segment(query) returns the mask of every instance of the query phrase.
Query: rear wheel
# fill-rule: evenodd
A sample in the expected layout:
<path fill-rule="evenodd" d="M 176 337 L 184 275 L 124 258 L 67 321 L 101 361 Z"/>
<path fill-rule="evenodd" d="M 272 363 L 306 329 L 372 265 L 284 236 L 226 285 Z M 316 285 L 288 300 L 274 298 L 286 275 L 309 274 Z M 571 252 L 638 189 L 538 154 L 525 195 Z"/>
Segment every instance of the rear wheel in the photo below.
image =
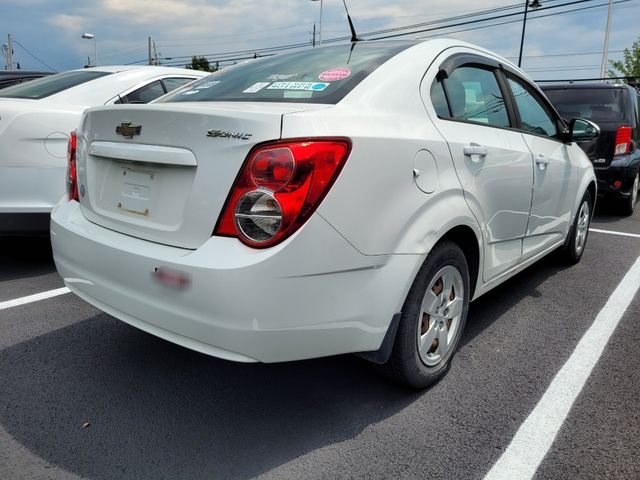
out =
<path fill-rule="evenodd" d="M 638 172 L 635 177 L 630 194 L 629 198 L 624 201 L 624 205 L 623 210 L 626 215 L 632 215 L 634 212 L 637 203 L 640 186 L 640 172 Z"/>
<path fill-rule="evenodd" d="M 465 325 L 470 293 L 468 267 L 464 254 L 458 245 L 452 242 L 446 241 L 437 245 L 428 256 L 415 279 L 404 304 L 396 338 L 390 359 L 382 368 L 385 373 L 396 381 L 414 388 L 424 388 L 434 383 L 445 374 L 455 352 Z"/>
<path fill-rule="evenodd" d="M 562 260 L 568 264 L 575 264 L 579 262 L 586 246 L 591 217 L 593 203 L 589 191 L 586 191 L 580 203 L 576 217 L 569 233 L 569 237 L 561 252 Z"/>

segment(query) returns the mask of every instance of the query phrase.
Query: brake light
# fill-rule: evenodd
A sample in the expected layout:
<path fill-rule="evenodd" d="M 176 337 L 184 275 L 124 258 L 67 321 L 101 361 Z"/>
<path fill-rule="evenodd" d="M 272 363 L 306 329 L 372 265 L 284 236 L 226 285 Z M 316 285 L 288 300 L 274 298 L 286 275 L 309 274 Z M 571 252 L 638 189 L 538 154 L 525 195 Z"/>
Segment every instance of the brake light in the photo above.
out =
<path fill-rule="evenodd" d="M 625 155 L 629 153 L 631 148 L 632 128 L 629 126 L 622 126 L 617 129 L 615 143 L 614 156 Z"/>
<path fill-rule="evenodd" d="M 351 141 L 345 138 L 302 139 L 274 142 L 257 146 L 248 155 L 229 195 L 213 233 L 215 235 L 236 237 L 249 246 L 256 248 L 270 247 L 282 241 L 300 228 L 317 208 L 339 174 L 351 150 Z"/>
<path fill-rule="evenodd" d="M 76 156 L 77 142 L 77 136 L 75 131 L 72 131 L 69 136 L 67 154 L 67 161 L 66 188 L 68 200 L 74 200 L 79 201 L 77 181 Z"/>

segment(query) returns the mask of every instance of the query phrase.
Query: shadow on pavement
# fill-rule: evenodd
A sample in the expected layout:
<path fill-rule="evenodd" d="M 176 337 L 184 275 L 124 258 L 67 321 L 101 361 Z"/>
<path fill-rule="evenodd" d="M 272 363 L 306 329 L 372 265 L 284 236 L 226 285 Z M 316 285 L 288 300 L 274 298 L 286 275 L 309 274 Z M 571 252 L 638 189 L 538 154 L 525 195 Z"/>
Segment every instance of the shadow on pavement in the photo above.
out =
<path fill-rule="evenodd" d="M 466 325 L 460 343 L 460 347 L 471 342 L 489 326 L 525 298 L 530 297 L 538 298 L 542 295 L 537 287 L 550 278 L 571 267 L 562 264 L 558 259 L 555 253 L 551 253 L 497 287 L 482 296 L 470 304 Z"/>
<path fill-rule="evenodd" d="M 631 217 L 622 213 L 622 204 L 614 199 L 600 197 L 597 199 L 595 212 L 594 213 L 594 221 L 600 223 L 606 223 L 608 224 L 619 223 Z M 637 207 L 633 217 L 637 214 L 638 209 Z"/>
<path fill-rule="evenodd" d="M 12 280 L 31 277 L 55 272 L 55 267 L 52 256 L 50 240 L 49 236 L 31 236 L 27 237 L 7 236 L 6 237 L 0 236 L 0 282 L 8 280 Z"/>
<path fill-rule="evenodd" d="M 106 315 L 95 317 L 0 351 L 0 421 L 12 436 L 43 459 L 67 470 L 93 479 L 120 478 L 250 478 L 313 450 L 355 437 L 369 425 L 393 415 L 419 398 L 420 394 L 388 384 L 363 360 L 348 356 L 279 364 L 241 364 L 223 361 L 184 349 L 134 329 Z"/>

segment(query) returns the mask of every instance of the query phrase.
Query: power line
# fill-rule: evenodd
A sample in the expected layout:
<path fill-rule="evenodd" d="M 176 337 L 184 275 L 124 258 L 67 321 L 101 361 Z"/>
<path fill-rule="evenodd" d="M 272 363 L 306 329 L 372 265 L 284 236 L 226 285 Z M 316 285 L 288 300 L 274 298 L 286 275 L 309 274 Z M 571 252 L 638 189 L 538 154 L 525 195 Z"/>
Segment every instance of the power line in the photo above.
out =
<path fill-rule="evenodd" d="M 515 12 L 506 14 L 498 15 L 485 19 L 478 19 L 461 22 L 449 25 L 430 28 L 409 32 L 396 33 L 396 34 L 377 37 L 371 40 L 379 40 L 420 33 L 424 33 L 437 30 L 454 27 L 474 24 L 490 20 L 494 20 L 522 15 L 522 12 Z M 558 5 L 553 5 L 545 7 L 541 7 L 535 10 L 536 13 L 540 11 L 554 9 L 576 4 L 584 3 L 594 0 L 576 0 Z M 551 14 L 541 15 L 532 16 L 531 20 L 544 17 L 545 16 L 551 16 Z M 584 9 L 593 8 L 595 7 L 583 7 Z M 368 36 L 371 34 L 365 34 L 362 36 Z M 511 24 L 515 22 L 507 22 Z"/>
<path fill-rule="evenodd" d="M 233 58 L 232 55 L 242 55 L 251 53 L 272 52 L 287 50 L 308 46 L 308 42 L 295 44 L 283 45 L 254 50 L 248 50 L 200 55 L 210 59 L 215 59 L 222 62 L 227 62 L 239 60 L 241 58 Z M 443 25 L 417 31 L 405 32 L 395 34 L 382 37 L 373 38 L 372 40 L 378 40 L 382 39 L 440 30 L 462 25 L 466 25 L 489 21 L 496 19 L 522 15 L 520 12 L 511 13 L 447 25 Z M 530 20 L 547 17 L 555 15 L 562 15 L 600 7 L 608 5 L 606 4 L 594 5 L 540 15 L 532 16 Z M 506 24 L 521 22 L 519 20 L 510 20 L 510 21 L 495 23 L 492 24 L 446 32 L 445 34 L 457 33 L 498 26 Z M 573 1 L 541 8 L 536 11 L 552 9 L 588 2 L 594 0 L 575 0 Z M 328 39 L 323 43 L 334 43 L 350 39 L 348 37 L 338 37 L 336 38 Z M 178 56 L 174 57 L 168 57 L 172 60 L 184 59 L 187 60 L 192 56 Z M 382 30 L 381 31 L 369 32 L 360 36 L 367 36 L 378 35 Z M 616 0 L 614 4 L 630 2 L 632 0 Z M 413 28 L 413 26 L 406 26 L 402 27 L 396 27 L 396 31 L 409 28 Z M 178 65 L 184 62 L 174 62 L 166 65 Z M 439 22 L 449 22 L 451 19 L 444 19 Z M 512 9 L 512 6 L 500 7 L 506 9 Z M 479 14 L 466 14 L 470 17 Z M 424 22 L 424 24 L 431 24 L 434 22 Z M 550 1 L 559 1 L 557 0 L 547 0 Z M 386 33 L 389 29 L 383 31 Z M 459 16 L 454 18 L 465 17 Z M 492 11 L 497 9 L 489 9 Z"/>
<path fill-rule="evenodd" d="M 430 38 L 443 35 L 449 35 L 454 33 L 458 33 L 478 30 L 488 28 L 516 23 L 520 23 L 519 19 L 515 20 L 510 20 L 471 28 L 467 28 L 423 37 L 418 38 Z M 529 21 L 552 16 L 568 14 L 605 6 L 608 6 L 608 3 L 604 3 L 597 5 L 587 6 L 559 12 L 550 13 L 543 15 L 539 15 L 529 18 Z M 633 0 L 615 0 L 613 4 L 625 3 Z M 517 57 L 509 57 L 513 59 Z M 559 6 L 565 6 L 566 4 Z M 372 40 L 378 40 L 377 38 Z"/>
<path fill-rule="evenodd" d="M 509 10 L 520 7 L 520 3 L 506 6 L 484 10 L 473 13 L 469 13 L 452 17 L 436 20 L 400 27 L 375 31 L 363 34 L 360 36 L 368 36 L 375 35 L 412 28 L 416 28 L 421 26 L 432 25 L 448 22 L 460 19 L 469 18 L 485 15 L 496 12 Z M 282 49 L 290 49 L 308 46 L 308 42 L 292 44 L 264 48 L 256 50 L 254 49 L 221 53 L 201 54 L 195 56 L 214 57 L 221 57 L 233 54 L 242 54 L 260 51 L 278 51 Z M 351 36 L 342 36 L 327 40 L 322 43 L 333 43 L 351 39 Z M 192 56 L 171 56 L 172 59 L 183 58 L 188 60 Z M 496 17 L 489 17 L 481 21 L 490 20 Z M 577 0 L 583 2 L 592 0 Z M 549 2 L 554 1 L 561 1 L 559 0 L 548 0 Z M 515 13 L 514 15 L 520 15 L 520 13 Z"/>
<path fill-rule="evenodd" d="M 17 40 L 13 39 L 13 42 L 18 45 L 28 54 L 37 61 L 46 67 L 55 72 L 56 70 L 52 67 L 41 60 L 33 54 Z"/>

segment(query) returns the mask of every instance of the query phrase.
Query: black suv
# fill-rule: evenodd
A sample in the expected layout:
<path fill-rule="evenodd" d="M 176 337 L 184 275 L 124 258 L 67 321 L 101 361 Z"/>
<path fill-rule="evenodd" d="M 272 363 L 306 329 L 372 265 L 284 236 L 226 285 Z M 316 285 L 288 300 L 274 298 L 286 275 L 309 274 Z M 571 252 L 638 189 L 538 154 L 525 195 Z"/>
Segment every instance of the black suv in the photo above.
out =
<path fill-rule="evenodd" d="M 598 193 L 619 199 L 624 214 L 632 215 L 637 202 L 640 179 L 640 126 L 639 95 L 637 90 L 628 85 L 599 83 L 590 84 L 546 85 L 540 87 L 567 123 L 573 118 L 588 118 L 601 128 L 600 136 L 594 140 L 577 142 L 592 161 L 598 182 Z"/>

